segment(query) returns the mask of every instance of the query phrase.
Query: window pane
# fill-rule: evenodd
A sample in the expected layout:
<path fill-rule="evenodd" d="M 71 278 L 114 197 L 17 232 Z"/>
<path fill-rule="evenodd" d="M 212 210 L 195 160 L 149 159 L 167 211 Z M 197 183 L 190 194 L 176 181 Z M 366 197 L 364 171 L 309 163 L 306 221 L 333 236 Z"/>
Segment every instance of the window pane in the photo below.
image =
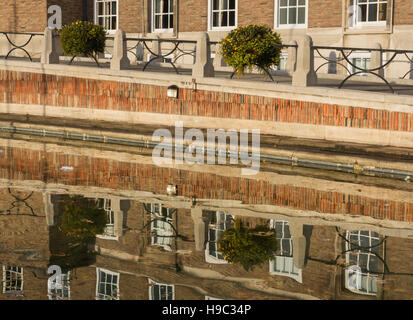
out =
<path fill-rule="evenodd" d="M 289 11 L 289 18 L 288 23 L 291 24 L 295 24 L 297 20 L 297 16 L 296 18 L 297 13 L 297 9 L 295 8 L 290 8 Z"/>
<path fill-rule="evenodd" d="M 169 11 L 169 1 L 167 0 L 162 0 L 163 4 L 163 8 L 162 12 L 164 13 L 168 13 Z"/>
<path fill-rule="evenodd" d="M 229 3 L 229 9 L 235 9 L 235 0 L 230 0 Z"/>
<path fill-rule="evenodd" d="M 221 26 L 228 26 L 228 13 L 226 12 L 222 12 L 221 15 Z"/>
<path fill-rule="evenodd" d="M 370 4 L 369 8 L 368 21 L 378 21 L 377 16 L 378 11 L 378 7 L 377 4 Z"/>
<path fill-rule="evenodd" d="M 160 13 L 161 11 L 161 0 L 155 0 L 155 13 Z"/>
<path fill-rule="evenodd" d="M 236 12 L 233 11 L 229 12 L 229 26 L 235 26 L 235 13 Z"/>
<path fill-rule="evenodd" d="M 219 0 L 213 0 L 213 10 L 219 10 Z"/>
<path fill-rule="evenodd" d="M 287 9 L 280 9 L 280 24 L 287 24 Z"/>
<path fill-rule="evenodd" d="M 296 6 L 297 4 L 297 0 L 289 0 L 289 6 Z"/>
<path fill-rule="evenodd" d="M 229 0 L 222 0 L 223 2 L 223 7 L 220 9 L 223 10 L 221 9 L 226 10 L 228 9 L 228 4 Z"/>
<path fill-rule="evenodd" d="M 160 29 L 161 28 L 160 21 L 160 17 L 161 16 L 157 15 L 155 17 L 155 27 L 156 29 Z"/>
<path fill-rule="evenodd" d="M 296 23 L 301 24 L 305 24 L 305 7 L 301 8 L 299 8 L 298 11 L 298 22 Z"/>
<path fill-rule="evenodd" d="M 299 3 L 297 4 L 301 5 L 305 5 L 306 0 L 299 0 Z"/>
<path fill-rule="evenodd" d="M 162 24 L 161 28 L 163 29 L 167 29 L 168 27 L 168 15 L 162 15 Z"/>
<path fill-rule="evenodd" d="M 359 21 L 364 22 L 368 21 L 367 20 L 367 5 L 360 5 L 360 10 L 361 16 L 359 17 Z"/>
<path fill-rule="evenodd" d="M 282 6 L 283 7 L 288 5 L 288 0 L 281 0 L 280 2 L 280 6 Z"/>
<path fill-rule="evenodd" d="M 117 14 L 117 9 L 116 11 L 117 7 L 117 3 L 116 2 L 112 2 L 112 13 L 113 15 Z"/>

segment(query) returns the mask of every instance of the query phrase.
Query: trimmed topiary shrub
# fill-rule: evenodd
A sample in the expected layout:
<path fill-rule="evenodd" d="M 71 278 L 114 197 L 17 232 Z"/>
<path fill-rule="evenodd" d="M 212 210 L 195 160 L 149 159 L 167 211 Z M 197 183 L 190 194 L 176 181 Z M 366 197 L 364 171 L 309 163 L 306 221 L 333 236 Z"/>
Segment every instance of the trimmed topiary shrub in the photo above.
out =
<path fill-rule="evenodd" d="M 234 225 L 234 228 L 226 230 L 223 233 L 221 239 L 218 243 L 218 249 L 222 254 L 224 259 L 229 262 L 242 265 L 245 270 L 252 270 L 257 265 L 268 262 L 271 259 L 278 248 L 278 242 L 275 236 L 275 230 L 271 230 L 266 226 L 258 226 L 252 229 L 244 227 L 242 221 L 236 218 Z"/>
<path fill-rule="evenodd" d="M 255 66 L 261 71 L 266 73 L 271 77 L 269 72 L 272 67 L 278 65 L 280 57 L 282 41 L 278 33 L 272 31 L 270 27 L 263 25 L 251 25 L 239 27 L 227 34 L 225 38 L 221 43 L 221 53 L 225 62 L 234 69 L 234 73 L 239 77 L 244 74 L 246 67 L 250 72 Z"/>
<path fill-rule="evenodd" d="M 99 66 L 98 59 L 98 53 L 104 53 L 105 46 L 106 32 L 102 26 L 96 25 L 91 22 L 85 21 L 77 21 L 69 25 L 65 25 L 59 32 L 63 52 L 67 55 L 73 56 L 71 62 L 79 55 L 85 55 L 94 59 L 94 60 Z"/>

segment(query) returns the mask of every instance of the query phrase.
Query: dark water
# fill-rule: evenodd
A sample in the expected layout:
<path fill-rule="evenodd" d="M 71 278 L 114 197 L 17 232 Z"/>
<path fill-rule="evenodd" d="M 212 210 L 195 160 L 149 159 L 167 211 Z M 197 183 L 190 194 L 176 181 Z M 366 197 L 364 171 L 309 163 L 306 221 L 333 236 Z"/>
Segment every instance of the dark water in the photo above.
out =
<path fill-rule="evenodd" d="M 281 168 L 261 171 L 257 176 L 243 177 L 237 168 L 221 166 L 204 166 L 156 167 L 146 155 L 85 147 L 1 139 L 0 144 L 0 261 L 3 269 L 0 299 L 115 299 L 127 300 L 240 299 L 410 299 L 413 292 L 413 198 L 411 190 L 382 180 L 368 181 L 332 177 L 328 172 L 316 176 Z M 177 186 L 177 195 L 167 195 L 168 185 Z M 222 242 L 232 234 L 235 242 Z M 59 285 L 53 280 L 61 273 Z"/>

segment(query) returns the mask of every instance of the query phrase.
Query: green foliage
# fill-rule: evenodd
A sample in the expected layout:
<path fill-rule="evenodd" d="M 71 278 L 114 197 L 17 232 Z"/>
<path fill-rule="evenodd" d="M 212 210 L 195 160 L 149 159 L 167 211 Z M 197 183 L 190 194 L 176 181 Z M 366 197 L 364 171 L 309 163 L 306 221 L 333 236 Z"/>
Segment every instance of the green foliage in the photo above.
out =
<path fill-rule="evenodd" d="M 221 43 L 221 53 L 225 62 L 229 65 L 233 67 L 235 73 L 239 76 L 243 75 L 246 67 L 251 71 L 253 67 L 257 67 L 264 72 L 268 72 L 270 68 L 279 64 L 279 59 L 281 51 L 281 47 L 276 45 L 282 45 L 281 39 L 278 33 L 272 31 L 271 27 L 251 24 L 251 25 L 239 27 L 230 32 Z"/>
<path fill-rule="evenodd" d="M 93 238 L 98 234 L 103 234 L 107 221 L 107 217 L 106 212 L 102 209 L 98 208 L 94 202 L 82 197 L 73 197 L 66 205 L 62 215 L 62 221 L 59 229 L 64 232 L 68 236 L 75 238 L 84 239 Z"/>
<path fill-rule="evenodd" d="M 221 239 L 218 243 L 218 249 L 222 254 L 225 260 L 231 263 L 238 263 L 242 265 L 246 271 L 252 270 L 254 266 L 267 262 L 272 258 L 274 253 L 278 247 L 278 243 L 275 236 L 275 230 L 271 230 L 266 226 L 258 226 L 252 229 L 245 228 L 240 220 L 236 220 L 234 228 L 230 229 L 224 231 Z"/>
<path fill-rule="evenodd" d="M 70 55 L 74 57 L 81 55 L 85 55 L 91 57 L 97 61 L 97 53 L 104 53 L 105 46 L 106 32 L 102 26 L 96 25 L 91 22 L 85 21 L 76 21 L 70 25 L 66 25 L 59 31 L 60 39 L 63 51 L 66 55 Z"/>

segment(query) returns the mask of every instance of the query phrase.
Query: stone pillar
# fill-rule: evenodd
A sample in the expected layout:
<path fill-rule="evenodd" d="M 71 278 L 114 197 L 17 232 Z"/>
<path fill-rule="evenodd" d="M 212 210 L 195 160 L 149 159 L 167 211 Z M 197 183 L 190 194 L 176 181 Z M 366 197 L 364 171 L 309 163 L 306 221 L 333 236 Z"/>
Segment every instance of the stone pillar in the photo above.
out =
<path fill-rule="evenodd" d="M 378 68 L 383 65 L 383 56 L 382 51 L 372 51 L 371 54 L 371 59 L 370 68 L 368 69 L 373 69 Z M 382 67 L 381 69 L 374 71 L 372 71 L 384 77 L 384 70 Z M 382 50 L 382 47 L 380 43 L 376 43 L 372 48 Z M 368 75 L 377 79 L 377 77 L 371 74 Z"/>
<path fill-rule="evenodd" d="M 306 239 L 303 233 L 303 226 L 304 225 L 293 222 L 293 223 L 290 222 L 289 226 L 293 244 L 293 259 L 295 267 L 300 268 L 298 269 L 303 269 L 305 264 L 306 243 Z"/>
<path fill-rule="evenodd" d="M 312 86 L 317 84 L 317 76 L 314 70 L 314 52 L 311 47 L 313 45 L 311 37 L 306 35 L 298 41 L 297 60 L 297 66 L 292 78 L 292 86 L 299 86 L 303 87 Z"/>
<path fill-rule="evenodd" d="M 48 226 L 54 226 L 56 223 L 56 219 L 55 215 L 54 206 L 51 199 L 51 194 L 49 193 L 43 193 L 43 200 L 45 213 L 46 217 L 46 221 Z"/>
<path fill-rule="evenodd" d="M 203 220 L 202 213 L 202 209 L 196 208 L 195 209 L 191 209 L 191 214 L 194 224 L 194 233 L 195 239 L 196 251 L 204 251 L 205 247 L 205 221 Z"/>
<path fill-rule="evenodd" d="M 123 234 L 123 212 L 120 207 L 120 199 L 118 198 L 110 198 L 111 202 L 111 208 L 114 213 L 114 232 L 116 236 L 121 237 Z"/>
<path fill-rule="evenodd" d="M 218 70 L 221 66 L 222 68 L 223 62 L 223 58 L 221 52 L 220 54 L 221 46 L 222 45 L 218 44 L 216 46 L 216 50 L 215 57 L 213 61 L 213 66 L 215 70 Z"/>
<path fill-rule="evenodd" d="M 288 47 L 287 54 L 287 60 L 286 67 L 286 71 L 291 75 L 295 72 L 297 63 L 297 47 Z M 288 43 L 289 45 L 293 45 L 297 46 L 297 42 L 294 40 Z"/>
<path fill-rule="evenodd" d="M 111 69 L 114 70 L 119 70 L 126 69 L 131 66 L 130 65 L 130 61 L 127 55 L 127 43 L 125 39 L 125 33 L 122 29 L 118 29 L 115 34 L 113 52 L 111 60 Z"/>
<path fill-rule="evenodd" d="M 44 64 L 59 64 L 59 57 L 57 45 L 57 37 L 55 37 L 55 31 L 50 29 L 47 27 L 44 32 L 43 45 L 43 47 L 41 57 L 41 63 Z"/>
<path fill-rule="evenodd" d="M 214 77 L 215 73 L 214 72 L 214 67 L 212 62 L 208 35 L 206 32 L 200 33 L 197 41 L 196 50 L 196 62 L 193 68 L 192 74 L 193 78 Z"/>
<path fill-rule="evenodd" d="M 161 57 L 162 51 L 160 38 L 157 34 L 156 39 L 158 40 L 153 41 L 152 44 L 151 50 L 155 55 L 151 55 L 151 60 L 156 54 L 157 55 Z M 159 65 L 160 62 L 162 62 L 160 58 L 156 59 L 150 64 L 153 65 Z"/>

